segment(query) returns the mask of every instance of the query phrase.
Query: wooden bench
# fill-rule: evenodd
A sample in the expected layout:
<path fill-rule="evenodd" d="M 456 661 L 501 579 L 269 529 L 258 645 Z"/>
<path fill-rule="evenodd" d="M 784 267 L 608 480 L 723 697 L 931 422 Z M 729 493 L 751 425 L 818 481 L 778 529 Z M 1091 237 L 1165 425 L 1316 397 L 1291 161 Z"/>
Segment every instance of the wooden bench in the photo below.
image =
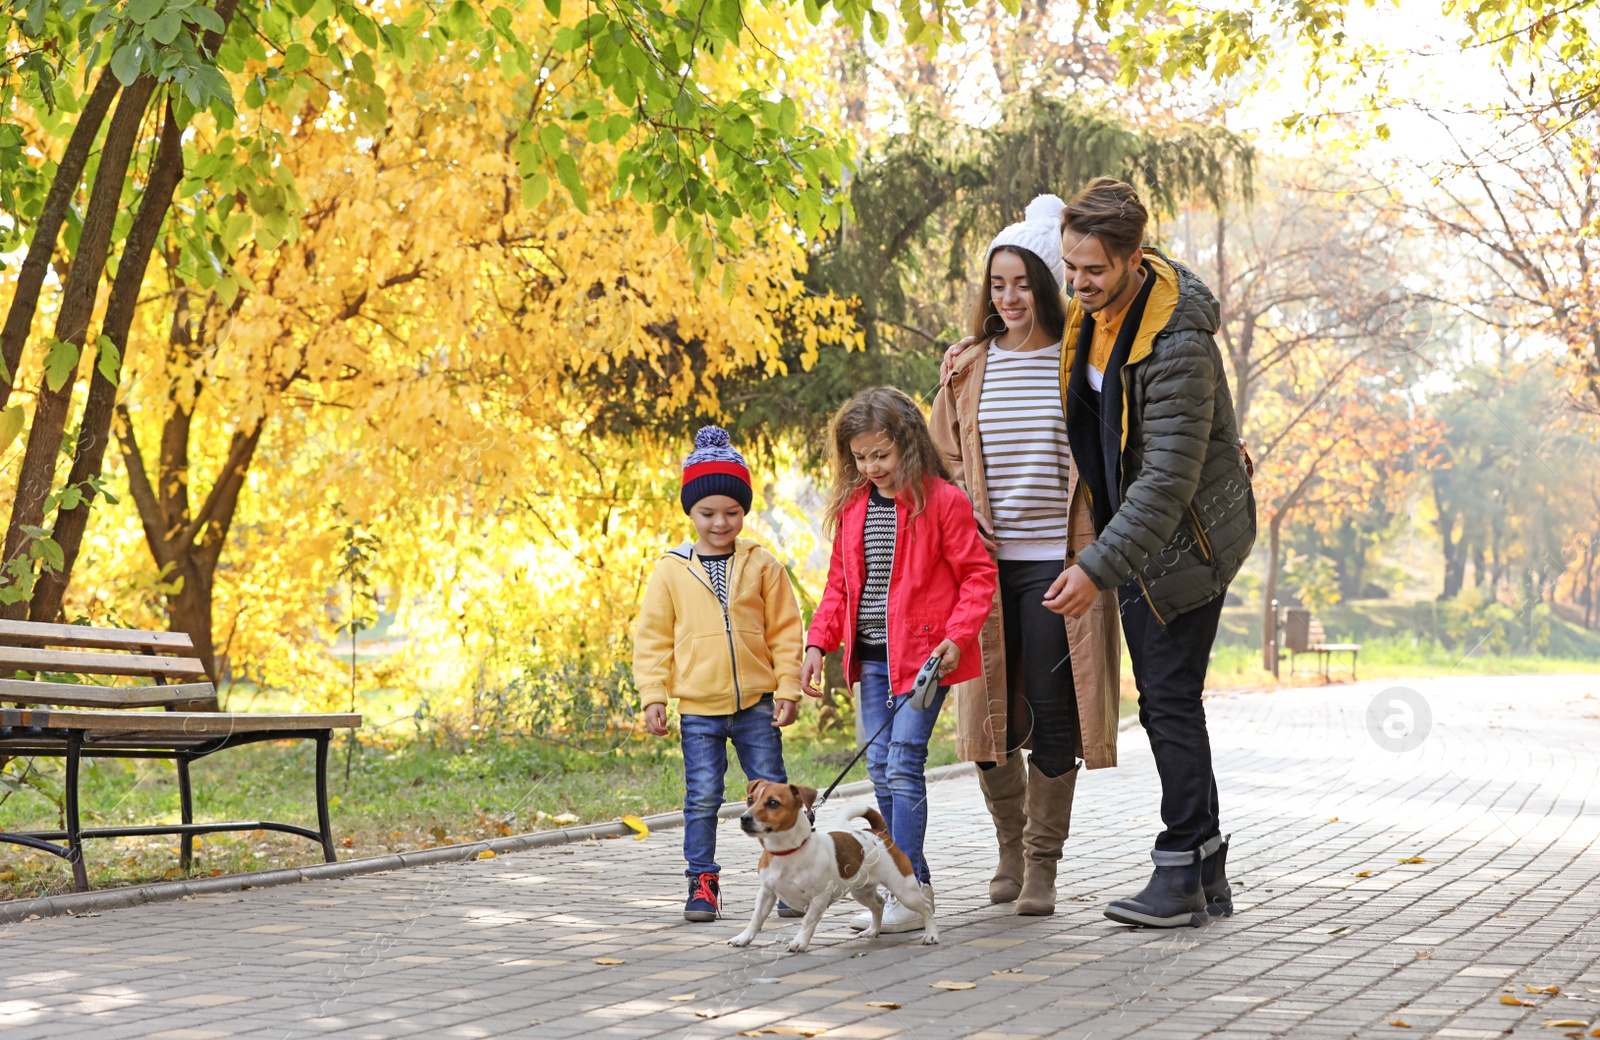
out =
<path fill-rule="evenodd" d="M 64 830 L 0 833 L 0 841 L 45 851 L 68 860 L 78 891 L 89 889 L 82 848 L 84 839 L 156 835 L 181 835 L 180 866 L 191 869 L 194 836 L 218 832 L 270 830 L 302 836 L 320 844 L 326 862 L 336 861 L 328 807 L 327 760 L 333 730 L 360 726 L 359 714 L 288 714 L 220 712 L 215 689 L 186 634 L 0 620 L 0 675 L 27 675 L 0 680 L 0 759 L 29 756 L 65 758 Z M 318 829 L 260 820 L 195 823 L 189 765 L 196 760 L 244 743 L 305 738 L 316 741 L 315 789 Z M 181 824 L 87 828 L 80 827 L 79 768 L 84 757 L 168 759 L 177 763 Z M 150 681 L 150 685 L 118 685 L 95 683 L 125 677 Z M 76 676 L 82 681 L 45 681 L 46 676 Z"/>
<path fill-rule="evenodd" d="M 1321 622 L 1309 610 L 1290 609 L 1286 612 L 1284 644 L 1290 655 L 1291 678 L 1295 673 L 1295 658 L 1301 654 L 1317 654 L 1320 675 L 1328 682 L 1331 660 L 1335 654 L 1348 652 L 1351 656 L 1350 667 L 1352 681 L 1356 679 L 1356 663 L 1361 643 L 1328 643 Z"/>

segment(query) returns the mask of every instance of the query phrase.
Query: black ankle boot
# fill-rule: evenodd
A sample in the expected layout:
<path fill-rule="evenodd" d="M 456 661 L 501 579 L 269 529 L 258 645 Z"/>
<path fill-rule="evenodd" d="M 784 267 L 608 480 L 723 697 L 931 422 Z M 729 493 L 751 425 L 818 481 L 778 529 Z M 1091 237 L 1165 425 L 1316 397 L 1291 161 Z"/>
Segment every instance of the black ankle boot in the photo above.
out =
<path fill-rule="evenodd" d="M 1147 886 L 1137 896 L 1113 902 L 1105 911 L 1107 918 L 1120 923 L 1140 926 L 1166 928 L 1202 925 L 1207 919 L 1207 901 L 1201 879 L 1202 866 L 1197 853 L 1191 853 L 1192 861 L 1182 865 L 1157 865 Z M 1158 854 L 1164 858 L 1172 857 L 1172 853 Z"/>
<path fill-rule="evenodd" d="M 1208 914 L 1213 917 L 1228 917 L 1233 913 L 1232 892 L 1226 873 L 1226 858 L 1231 835 L 1222 838 L 1215 852 L 1203 858 L 1201 869 L 1202 883 Z"/>

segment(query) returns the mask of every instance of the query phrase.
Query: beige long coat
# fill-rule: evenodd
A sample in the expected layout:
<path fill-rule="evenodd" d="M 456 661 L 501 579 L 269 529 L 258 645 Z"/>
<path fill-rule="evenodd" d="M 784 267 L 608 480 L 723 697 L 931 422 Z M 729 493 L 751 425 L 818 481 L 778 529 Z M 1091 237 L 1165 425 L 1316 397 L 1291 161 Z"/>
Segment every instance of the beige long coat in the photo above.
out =
<path fill-rule="evenodd" d="M 1115 589 L 1102 590 L 1090 611 L 1079 618 L 1065 617 L 1079 714 L 1081 746 L 1075 750 L 1089 769 L 1116 766 L 1121 646 L 1119 616 Z M 956 483 L 967 492 L 985 529 L 993 531 L 978 425 L 978 409 L 987 356 L 986 344 L 965 351 L 955 360 L 951 377 L 934 402 L 930 423 L 932 435 Z M 962 760 L 1003 762 L 1006 758 L 1008 721 L 1021 712 L 1022 703 L 1012 704 L 1008 690 L 1001 609 L 997 591 L 992 611 L 979 637 L 984 677 L 958 685 L 952 692 L 957 706 L 958 754 Z M 1074 465 L 1068 478 L 1069 522 L 1064 558 L 1068 566 L 1095 537 L 1087 499 Z"/>

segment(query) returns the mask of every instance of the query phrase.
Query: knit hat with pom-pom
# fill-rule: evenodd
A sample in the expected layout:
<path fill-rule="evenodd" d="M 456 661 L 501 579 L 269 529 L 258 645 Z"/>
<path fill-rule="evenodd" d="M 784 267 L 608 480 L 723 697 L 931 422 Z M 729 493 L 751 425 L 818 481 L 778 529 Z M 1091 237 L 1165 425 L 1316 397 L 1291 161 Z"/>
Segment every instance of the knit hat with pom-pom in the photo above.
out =
<path fill-rule="evenodd" d="M 680 497 L 684 511 L 687 515 L 698 500 L 713 495 L 722 495 L 735 499 L 747 513 L 752 505 L 752 484 L 750 472 L 742 455 L 731 447 L 728 433 L 717 425 L 700 428 L 695 437 L 695 450 L 685 459 Z"/>
<path fill-rule="evenodd" d="M 1038 256 L 1056 279 L 1058 291 L 1065 285 L 1065 266 L 1063 258 L 1060 218 L 1067 205 L 1056 195 L 1046 194 L 1037 197 L 1026 207 L 1024 220 L 1007 227 L 996 236 L 989 248 L 986 260 L 1001 246 L 1012 246 L 1028 250 Z"/>

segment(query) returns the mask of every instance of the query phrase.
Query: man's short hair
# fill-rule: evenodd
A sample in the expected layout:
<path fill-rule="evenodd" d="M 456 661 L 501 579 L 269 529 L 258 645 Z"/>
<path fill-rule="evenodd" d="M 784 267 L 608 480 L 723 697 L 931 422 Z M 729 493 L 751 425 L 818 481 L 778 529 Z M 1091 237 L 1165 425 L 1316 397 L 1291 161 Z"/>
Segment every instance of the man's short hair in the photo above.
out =
<path fill-rule="evenodd" d="M 1102 176 L 1094 179 L 1071 199 L 1061 216 L 1061 229 L 1080 235 L 1097 237 L 1110 255 L 1123 257 L 1131 255 L 1142 246 L 1149 214 L 1133 187 L 1124 182 Z"/>

